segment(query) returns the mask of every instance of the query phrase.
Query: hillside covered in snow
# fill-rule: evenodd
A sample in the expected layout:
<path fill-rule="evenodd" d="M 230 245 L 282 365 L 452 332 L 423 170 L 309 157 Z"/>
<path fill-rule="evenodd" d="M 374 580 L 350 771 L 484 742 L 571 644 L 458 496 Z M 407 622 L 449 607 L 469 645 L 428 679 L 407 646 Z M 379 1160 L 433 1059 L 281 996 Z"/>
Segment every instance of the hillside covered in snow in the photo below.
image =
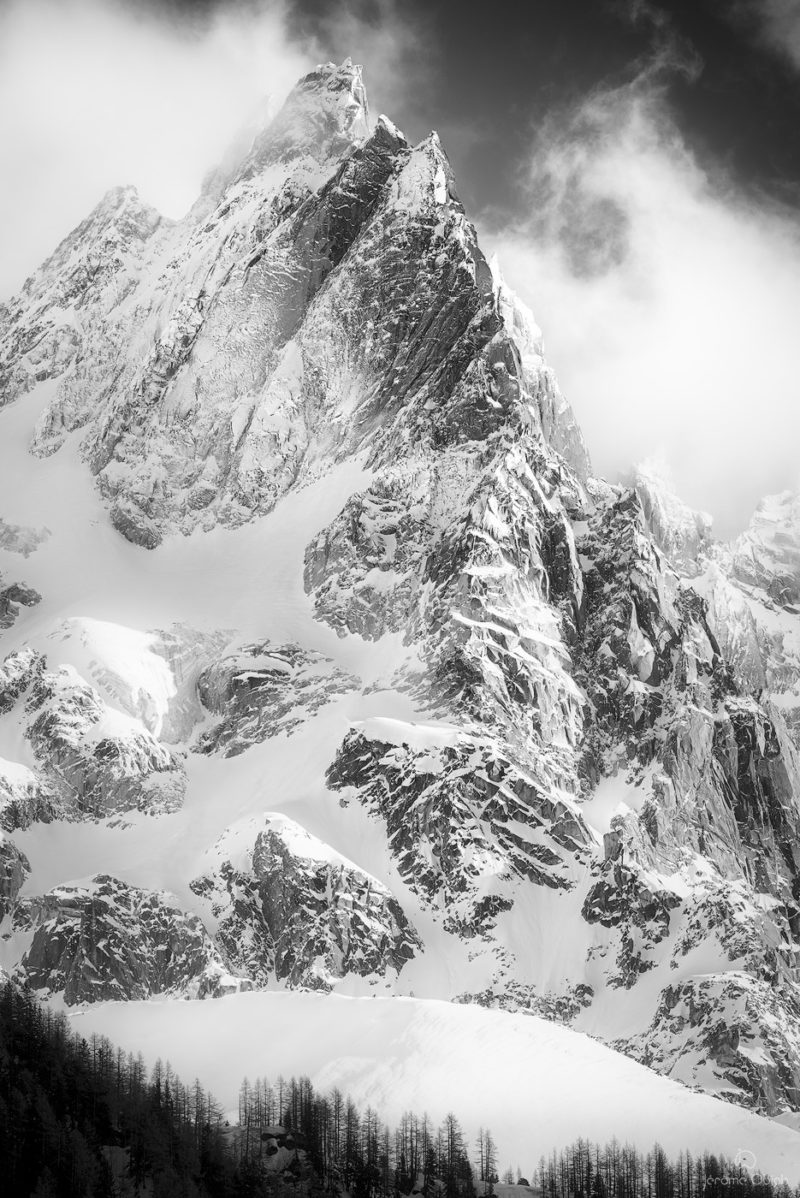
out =
<path fill-rule="evenodd" d="M 481 1085 L 480 1118 L 501 1127 L 511 1089 L 537 1110 L 538 1149 L 582 1135 L 755 1151 L 776 1172 L 800 1169 L 800 581 L 800 500 L 791 494 L 768 497 L 735 543 L 715 543 L 708 519 L 688 509 L 652 465 L 613 485 L 595 477 L 579 427 L 544 359 L 539 328 L 482 253 L 436 134 L 413 147 L 387 118 L 370 121 L 360 69 L 349 62 L 312 71 L 238 162 L 211 173 L 187 217 L 171 223 L 126 187 L 109 193 L 0 314 L 0 967 L 128 1048 L 165 1056 L 226 1094 L 263 1054 L 262 1072 L 304 1071 L 376 1105 L 429 1107 Z M 502 1151 L 527 1160 L 525 1109 Z M 541 1072 L 548 1076 L 547 1104 L 537 1107 Z"/>

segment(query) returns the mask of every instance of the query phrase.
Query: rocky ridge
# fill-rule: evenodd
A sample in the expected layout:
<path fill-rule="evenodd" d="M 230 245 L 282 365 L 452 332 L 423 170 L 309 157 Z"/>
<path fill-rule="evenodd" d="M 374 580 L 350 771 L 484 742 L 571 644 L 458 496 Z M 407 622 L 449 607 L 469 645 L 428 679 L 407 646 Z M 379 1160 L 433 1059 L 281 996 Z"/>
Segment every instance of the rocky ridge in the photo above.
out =
<path fill-rule="evenodd" d="M 23 957 L 18 972 L 32 987 L 62 994 L 67 1004 L 125 999 L 138 999 L 157 995 L 198 998 L 225 993 L 244 985 L 229 975 L 199 918 L 183 913 L 168 895 L 147 893 L 108 876 L 98 875 L 85 884 L 61 887 L 41 897 L 23 899 L 14 906 L 13 923 L 16 930 L 32 934 L 30 945 Z"/>

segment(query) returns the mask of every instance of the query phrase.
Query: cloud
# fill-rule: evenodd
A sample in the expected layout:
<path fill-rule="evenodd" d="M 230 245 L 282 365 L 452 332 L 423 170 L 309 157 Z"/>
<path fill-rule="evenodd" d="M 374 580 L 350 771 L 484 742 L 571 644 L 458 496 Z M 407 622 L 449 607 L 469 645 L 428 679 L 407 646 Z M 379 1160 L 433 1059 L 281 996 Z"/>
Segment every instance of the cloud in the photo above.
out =
<path fill-rule="evenodd" d="M 349 56 L 356 62 L 363 64 L 371 112 L 374 118 L 379 112 L 388 115 L 410 112 L 426 124 L 420 131 L 406 130 L 410 137 L 424 136 L 429 130 L 430 111 L 433 105 L 437 49 L 437 38 L 433 30 L 431 14 L 420 8 L 414 8 L 400 0 L 329 0 L 316 15 L 313 27 L 294 26 L 299 36 L 312 47 L 315 59 L 339 61 Z"/>
<path fill-rule="evenodd" d="M 790 60 L 794 66 L 800 69 L 800 0 L 746 0 L 745 13 L 760 26 L 763 40 L 775 50 Z"/>
<path fill-rule="evenodd" d="M 639 62 L 638 87 L 643 83 L 652 83 L 664 74 L 681 75 L 689 79 L 695 79 L 703 69 L 702 59 L 692 42 L 679 32 L 671 13 L 655 0 L 607 0 L 608 11 L 615 13 L 618 18 L 635 26 L 645 26 L 649 28 L 650 42 L 645 58 Z"/>
<path fill-rule="evenodd" d="M 8 295 L 71 228 L 86 215 L 110 186 L 133 182 L 148 201 L 170 216 L 181 216 L 197 194 L 203 174 L 221 157 L 232 135 L 269 93 L 278 100 L 310 65 L 308 57 L 288 41 L 282 7 L 278 3 L 247 14 L 241 9 L 220 10 L 202 29 L 188 30 L 161 20 L 156 12 L 93 0 L 12 0 L 0 9 L 0 140 L 5 186 L 0 192 L 0 299 Z"/>
<path fill-rule="evenodd" d="M 0 190 L 0 300 L 7 298 L 113 185 L 133 183 L 145 199 L 168 216 L 181 216 L 197 196 L 204 174 L 220 160 L 239 129 L 264 112 L 267 95 L 275 108 L 298 79 L 318 62 L 350 56 L 364 64 L 373 107 L 389 111 L 404 89 L 424 92 L 426 65 L 422 20 L 403 19 L 392 0 L 357 5 L 348 0 L 329 5 L 313 28 L 302 29 L 288 0 L 221 1 L 195 23 L 173 7 L 169 20 L 158 7 L 112 0 L 10 0 L 0 6 L 0 150 L 6 187 Z"/>
<path fill-rule="evenodd" d="M 613 477 L 624 473 L 632 463 L 657 453 L 668 458 L 680 493 L 690 504 L 713 513 L 719 534 L 729 535 L 745 523 L 762 494 L 796 485 L 800 474 L 800 360 L 796 331 L 800 299 L 800 233 L 792 216 L 745 200 L 723 179 L 711 177 L 692 156 L 670 118 L 657 79 L 647 73 L 627 87 L 598 92 L 540 129 L 526 174 L 529 213 L 512 228 L 502 228 L 492 214 L 484 214 L 485 239 L 499 254 L 504 275 L 533 309 L 544 332 L 548 357 L 583 427 L 598 472 Z"/>

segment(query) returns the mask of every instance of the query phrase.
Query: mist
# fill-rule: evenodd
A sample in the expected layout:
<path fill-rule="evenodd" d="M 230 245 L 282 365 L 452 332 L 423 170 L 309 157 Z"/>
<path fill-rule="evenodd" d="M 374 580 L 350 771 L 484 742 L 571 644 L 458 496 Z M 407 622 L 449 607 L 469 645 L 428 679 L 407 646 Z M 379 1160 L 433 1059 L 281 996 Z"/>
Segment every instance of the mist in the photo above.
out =
<path fill-rule="evenodd" d="M 311 46 L 305 53 L 287 37 L 283 7 L 274 4 L 257 11 L 223 7 L 202 27 L 168 21 L 147 8 L 137 11 L 96 0 L 13 0 L 0 11 L 0 141 L 5 185 L 0 191 L 0 300 L 15 292 L 34 268 L 113 186 L 134 184 L 144 199 L 169 217 L 181 217 L 197 196 L 204 176 L 222 156 L 238 130 L 264 111 L 266 104 L 278 105 L 295 81 L 313 65 Z"/>
<path fill-rule="evenodd" d="M 180 218 L 198 195 L 204 175 L 220 161 L 240 130 L 261 122 L 278 107 L 297 80 L 318 62 L 349 57 L 364 64 L 373 114 L 394 110 L 407 90 L 422 95 L 429 74 L 423 18 L 404 20 L 391 0 L 374 4 L 371 19 L 356 15 L 345 1 L 328 6 L 326 18 L 311 34 L 290 19 L 293 14 L 281 0 L 253 4 L 220 2 L 201 22 L 141 4 L 134 9 L 116 0 L 12 0 L 0 9 L 0 156 L 6 185 L 0 190 L 0 302 L 14 293 L 59 241 L 87 215 L 110 187 L 133 183 L 144 199 L 168 217 Z"/>
<path fill-rule="evenodd" d="M 667 461 L 681 497 L 714 517 L 717 535 L 728 537 L 743 527 L 763 494 L 797 486 L 800 469 L 800 358 L 796 331 L 800 300 L 800 232 L 793 214 L 742 197 L 720 173 L 712 177 L 689 152 L 671 120 L 657 79 L 647 76 L 626 87 L 595 94 L 538 130 L 524 172 L 528 208 L 511 226 L 499 227 L 487 213 L 485 241 L 498 253 L 505 278 L 531 306 L 544 333 L 546 354 L 579 418 L 598 473 L 614 478 L 645 457 Z"/>

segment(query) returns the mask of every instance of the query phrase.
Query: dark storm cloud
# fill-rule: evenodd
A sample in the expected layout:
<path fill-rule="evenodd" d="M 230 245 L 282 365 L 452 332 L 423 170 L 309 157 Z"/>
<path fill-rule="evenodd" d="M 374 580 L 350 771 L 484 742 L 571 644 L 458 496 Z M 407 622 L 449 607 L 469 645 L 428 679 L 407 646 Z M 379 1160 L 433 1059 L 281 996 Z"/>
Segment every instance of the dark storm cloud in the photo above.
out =
<path fill-rule="evenodd" d="M 747 23 L 755 30 L 768 47 L 791 62 L 794 67 L 800 70 L 800 0 L 740 0 L 729 5 L 728 18 L 741 26 Z"/>
<path fill-rule="evenodd" d="M 737 185 L 754 193 L 763 192 L 775 199 L 796 201 L 800 186 L 800 76 L 798 69 L 800 3 L 793 0 L 652 0 L 675 37 L 690 47 L 701 67 L 693 76 L 675 75 L 667 94 L 671 114 L 683 138 L 705 164 L 724 168 Z"/>

